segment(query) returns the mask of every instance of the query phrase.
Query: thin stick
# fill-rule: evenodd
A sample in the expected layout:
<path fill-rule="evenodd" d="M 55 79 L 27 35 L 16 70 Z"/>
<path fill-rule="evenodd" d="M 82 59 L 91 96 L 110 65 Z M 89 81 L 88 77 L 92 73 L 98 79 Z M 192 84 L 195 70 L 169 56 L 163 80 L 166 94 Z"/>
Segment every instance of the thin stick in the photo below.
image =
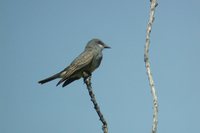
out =
<path fill-rule="evenodd" d="M 102 124 L 102 129 L 104 133 L 108 133 L 108 128 L 106 120 L 104 118 L 103 114 L 102 114 L 98 105 L 96 101 L 95 94 L 94 95 L 93 90 L 91 84 L 91 76 L 84 78 L 84 82 L 86 83 L 89 94 L 91 98 L 92 103 L 93 101 L 94 108 L 96 111 L 99 117 L 101 122 L 102 122 L 103 126 Z"/>
<path fill-rule="evenodd" d="M 152 73 L 150 68 L 149 55 L 150 38 L 150 34 L 151 32 L 152 26 L 154 19 L 155 9 L 158 4 L 157 5 L 157 0 L 150 0 L 151 4 L 150 8 L 149 21 L 147 26 L 146 35 L 146 40 L 144 52 L 144 60 L 147 74 L 149 82 L 150 88 L 151 88 L 151 92 L 153 99 L 153 118 L 152 133 L 156 133 L 157 132 L 158 116 L 158 101 L 156 93 L 156 91 L 153 78 Z"/>

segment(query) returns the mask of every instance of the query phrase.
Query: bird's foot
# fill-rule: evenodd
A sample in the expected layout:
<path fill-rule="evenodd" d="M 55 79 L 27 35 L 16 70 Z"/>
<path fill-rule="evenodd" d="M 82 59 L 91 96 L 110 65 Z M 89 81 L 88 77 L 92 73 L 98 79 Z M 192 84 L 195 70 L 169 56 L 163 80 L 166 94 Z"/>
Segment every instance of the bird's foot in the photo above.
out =
<path fill-rule="evenodd" d="M 85 72 L 83 72 L 83 77 L 84 83 L 89 84 L 91 83 L 91 76 L 92 74 L 88 72 L 83 71 Z"/>

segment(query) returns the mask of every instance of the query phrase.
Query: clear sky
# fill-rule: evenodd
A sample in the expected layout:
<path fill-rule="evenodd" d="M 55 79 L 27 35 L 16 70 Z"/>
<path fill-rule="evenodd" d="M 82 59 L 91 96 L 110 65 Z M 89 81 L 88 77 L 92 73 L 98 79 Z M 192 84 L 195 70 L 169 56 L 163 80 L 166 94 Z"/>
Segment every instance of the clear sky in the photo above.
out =
<path fill-rule="evenodd" d="M 60 86 L 56 87 L 57 80 L 41 85 L 36 82 L 58 72 L 67 66 L 77 56 L 82 52 L 87 42 L 93 38 L 99 38 L 113 48 L 103 51 L 104 57 L 101 66 L 93 73 L 92 82 L 97 101 L 108 123 L 109 129 L 109 133 L 146 133 L 151 131 L 152 123 L 152 99 L 147 78 L 143 59 L 146 29 L 149 13 L 149 0 L 144 1 L 142 0 L 102 0 L 100 1 L 89 0 L 0 0 L 0 85 L 0 133 L 94 133 L 101 132 L 101 123 L 94 109 L 86 88 L 82 80 L 77 81 L 64 88 Z M 159 0 L 159 5 L 156 11 L 156 17 L 151 36 L 150 59 L 159 101 L 159 114 L 158 133 L 196 133 L 200 132 L 199 126 L 200 114 L 200 77 L 200 58 L 199 54 L 200 44 L 200 0 Z"/>

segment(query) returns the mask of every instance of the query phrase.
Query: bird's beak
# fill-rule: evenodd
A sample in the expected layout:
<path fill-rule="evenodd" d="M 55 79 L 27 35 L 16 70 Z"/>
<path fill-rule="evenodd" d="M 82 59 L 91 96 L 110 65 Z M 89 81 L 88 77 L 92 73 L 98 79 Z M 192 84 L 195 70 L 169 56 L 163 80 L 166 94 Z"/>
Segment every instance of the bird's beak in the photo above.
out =
<path fill-rule="evenodd" d="M 104 48 L 111 48 L 111 47 L 105 44 L 104 43 Z"/>

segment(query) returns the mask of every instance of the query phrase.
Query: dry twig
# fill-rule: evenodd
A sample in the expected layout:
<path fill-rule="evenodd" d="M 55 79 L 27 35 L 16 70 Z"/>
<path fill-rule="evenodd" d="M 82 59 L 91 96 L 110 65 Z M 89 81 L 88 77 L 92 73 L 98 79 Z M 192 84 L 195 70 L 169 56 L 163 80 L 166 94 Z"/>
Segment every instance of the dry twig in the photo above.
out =
<path fill-rule="evenodd" d="M 87 86 L 88 91 L 91 98 L 92 103 L 93 101 L 94 108 L 96 111 L 100 119 L 100 121 L 101 121 L 103 125 L 102 124 L 102 129 L 104 133 L 108 133 L 108 128 L 106 120 L 104 118 L 103 114 L 102 114 L 98 105 L 96 101 L 95 94 L 93 92 L 91 84 L 91 76 L 86 76 L 84 79 L 84 81 Z"/>

